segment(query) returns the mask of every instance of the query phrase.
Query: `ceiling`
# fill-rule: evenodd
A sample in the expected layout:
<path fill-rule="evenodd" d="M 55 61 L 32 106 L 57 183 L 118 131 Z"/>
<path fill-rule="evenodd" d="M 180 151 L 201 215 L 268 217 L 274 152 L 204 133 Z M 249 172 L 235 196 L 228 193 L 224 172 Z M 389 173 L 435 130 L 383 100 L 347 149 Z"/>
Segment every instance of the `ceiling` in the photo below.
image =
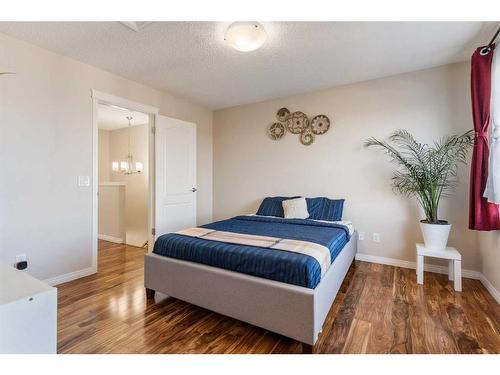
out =
<path fill-rule="evenodd" d="M 147 115 L 143 113 L 137 112 L 132 112 L 128 110 L 112 106 L 100 104 L 98 110 L 98 128 L 105 130 L 114 130 L 127 127 L 128 125 L 128 120 L 126 119 L 127 115 L 132 117 L 131 124 L 133 126 L 147 124 L 149 119 Z"/>
<path fill-rule="evenodd" d="M 262 48 L 252 52 L 244 53 L 232 49 L 224 43 L 223 36 L 228 22 L 151 22 L 136 31 L 118 22 L 0 22 L 1 32 L 158 89 L 173 93 L 213 109 L 217 109 L 296 94 L 467 60 L 477 45 L 487 43 L 496 25 L 491 23 L 471 22 L 268 22 L 263 23 L 269 38 Z"/>

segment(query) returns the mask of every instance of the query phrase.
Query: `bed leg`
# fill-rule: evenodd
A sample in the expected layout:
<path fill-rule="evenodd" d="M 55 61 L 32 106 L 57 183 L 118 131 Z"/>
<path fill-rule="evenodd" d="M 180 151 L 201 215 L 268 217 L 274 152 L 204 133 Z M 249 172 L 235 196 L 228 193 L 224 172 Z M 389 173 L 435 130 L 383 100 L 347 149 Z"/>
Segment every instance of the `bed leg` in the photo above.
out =
<path fill-rule="evenodd" d="M 314 350 L 314 346 L 309 344 L 302 343 L 302 354 L 313 354 Z"/>
<path fill-rule="evenodd" d="M 149 299 L 154 299 L 155 292 L 156 291 L 148 288 L 144 289 L 146 290 L 146 298 Z"/>

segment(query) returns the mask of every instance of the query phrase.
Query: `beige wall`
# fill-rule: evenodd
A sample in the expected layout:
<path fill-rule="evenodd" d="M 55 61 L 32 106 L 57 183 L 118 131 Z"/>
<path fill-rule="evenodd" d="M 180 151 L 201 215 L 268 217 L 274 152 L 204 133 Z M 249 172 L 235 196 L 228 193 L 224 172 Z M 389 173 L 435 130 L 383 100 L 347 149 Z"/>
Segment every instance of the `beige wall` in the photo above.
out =
<path fill-rule="evenodd" d="M 98 234 L 100 238 L 107 239 L 112 236 L 115 241 L 124 242 L 126 238 L 125 225 L 125 185 L 120 185 L 112 184 L 110 179 L 111 173 L 110 144 L 110 131 L 102 129 L 98 129 L 98 174 L 99 184 L 98 189 L 99 193 L 98 198 Z"/>
<path fill-rule="evenodd" d="M 92 187 L 77 187 L 77 175 L 92 176 L 92 103 L 90 92 L 94 89 L 131 100 L 158 107 L 160 114 L 197 123 L 198 219 L 199 224 L 210 222 L 212 215 L 212 111 L 172 95 L 148 87 L 4 35 L 0 33 L 1 68 L 16 71 L 16 75 L 0 77 L 0 168 L 2 172 L 2 181 L 0 185 L 0 261 L 13 264 L 16 254 L 26 253 L 30 264 L 28 272 L 39 278 L 45 279 L 91 267 L 92 251 Z"/>
<path fill-rule="evenodd" d="M 131 143 L 130 150 L 134 156 L 134 160 L 142 162 L 144 167 L 143 173 L 125 176 L 120 172 L 110 172 L 110 180 L 116 182 L 125 182 L 125 242 L 130 245 L 142 247 L 148 239 L 148 183 L 149 175 L 148 170 L 149 166 L 148 141 L 148 124 L 145 125 L 135 126 L 130 129 Z M 128 128 L 114 130 L 109 132 L 109 168 L 111 169 L 111 161 L 119 161 L 124 160 L 127 153 L 128 145 Z"/>
<path fill-rule="evenodd" d="M 111 169 L 110 165 L 111 161 L 109 158 L 109 136 L 110 132 L 107 130 L 99 129 L 98 132 L 98 178 L 99 182 L 107 182 L 111 181 L 110 178 L 110 173 Z"/>
<path fill-rule="evenodd" d="M 478 236 L 480 251 L 482 259 L 482 273 L 500 294 L 500 231 L 494 231 L 492 232 L 479 232 Z"/>
<path fill-rule="evenodd" d="M 3 178 L 0 184 L 0 261 L 13 264 L 15 254 L 27 253 L 30 273 L 43 279 L 80 270 L 91 266 L 92 197 L 91 188 L 77 186 L 77 175 L 92 175 L 92 104 L 89 90 L 94 89 L 160 108 L 160 114 L 197 123 L 198 224 L 209 222 L 212 217 L 212 185 L 214 189 L 214 215 L 217 219 L 240 213 L 254 211 L 264 196 L 278 194 L 324 195 L 347 198 L 346 214 L 368 238 L 359 245 L 363 253 L 414 261 L 413 242 L 421 240 L 416 222 L 421 216 L 416 204 L 393 194 L 388 186 L 392 168 L 383 154 L 361 148 L 363 140 L 370 135 L 385 137 L 395 128 L 406 128 L 422 139 L 430 141 L 437 136 L 471 128 L 468 64 L 458 64 L 376 80 L 298 96 L 223 110 L 215 112 L 214 179 L 212 184 L 212 111 L 167 93 L 162 92 L 12 38 L 0 33 L 0 68 L 18 73 L 0 78 L 0 166 Z M 449 243 L 459 246 L 463 254 L 465 268 L 480 270 L 499 288 L 497 266 L 500 259 L 498 237 L 495 233 L 481 234 L 478 242 L 474 233 L 467 230 L 467 206 L 468 172 L 463 170 L 461 184 L 453 197 L 444 202 L 440 213 L 454 225 Z M 333 128 L 310 147 L 300 146 L 296 136 L 288 134 L 284 140 L 275 143 L 266 137 L 265 129 L 281 105 L 310 114 L 325 113 L 333 120 Z M 369 236 L 374 231 L 381 233 L 381 244 L 371 243 Z M 480 260 L 478 243 L 484 256 Z"/>
<path fill-rule="evenodd" d="M 125 185 L 113 185 L 108 183 L 99 185 L 98 208 L 98 232 L 99 236 L 113 237 L 115 241 L 124 242 L 126 238 L 125 223 L 126 223 L 125 200 Z M 102 238 L 107 240 L 110 238 Z"/>
<path fill-rule="evenodd" d="M 328 196 L 334 198 L 346 198 L 345 217 L 353 221 L 357 229 L 366 233 L 366 240 L 359 243 L 360 253 L 410 261 L 415 261 L 414 243 L 422 240 L 418 223 L 423 216 L 415 202 L 394 194 L 390 186 L 393 166 L 380 151 L 363 148 L 363 141 L 370 136 L 385 138 L 396 128 L 407 128 L 419 139 L 428 142 L 446 134 L 463 132 L 471 128 L 469 89 L 469 67 L 466 62 L 297 96 L 221 110 L 214 113 L 214 219 L 220 219 L 242 213 L 254 212 L 264 196 L 279 195 Z M 440 210 L 440 216 L 454 224 L 449 243 L 458 247 L 463 255 L 465 269 L 481 270 L 475 232 L 467 230 L 468 204 L 468 167 L 461 170 L 461 183 L 452 197 L 444 200 Z M 317 137 L 314 144 L 309 147 L 300 145 L 297 135 L 287 134 L 281 141 L 273 141 L 266 136 L 266 127 L 275 120 L 275 113 L 282 106 L 294 111 L 302 111 L 309 115 L 325 114 L 332 120 L 333 126 L 327 134 Z M 370 240 L 373 232 L 381 233 L 381 243 L 375 243 Z"/>

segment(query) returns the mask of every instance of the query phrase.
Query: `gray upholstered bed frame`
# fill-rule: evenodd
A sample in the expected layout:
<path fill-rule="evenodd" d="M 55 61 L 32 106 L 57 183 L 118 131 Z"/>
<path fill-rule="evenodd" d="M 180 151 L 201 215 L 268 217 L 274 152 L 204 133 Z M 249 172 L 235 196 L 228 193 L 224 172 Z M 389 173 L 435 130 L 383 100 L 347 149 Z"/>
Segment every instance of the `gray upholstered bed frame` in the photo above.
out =
<path fill-rule="evenodd" d="M 315 289 L 306 288 L 204 265 L 149 253 L 145 255 L 145 263 L 144 282 L 148 298 L 154 298 L 154 290 L 179 299 L 269 330 L 294 339 L 303 343 L 305 351 L 310 351 L 317 340 L 326 317 L 357 251 L 357 236 L 355 232 L 344 248 L 334 261 Z"/>

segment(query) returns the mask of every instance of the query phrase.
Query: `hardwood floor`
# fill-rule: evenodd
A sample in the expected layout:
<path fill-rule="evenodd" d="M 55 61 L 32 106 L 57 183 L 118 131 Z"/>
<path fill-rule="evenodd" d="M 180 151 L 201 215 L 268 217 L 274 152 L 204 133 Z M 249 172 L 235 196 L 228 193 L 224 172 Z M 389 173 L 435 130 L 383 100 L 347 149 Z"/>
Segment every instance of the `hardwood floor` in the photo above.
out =
<path fill-rule="evenodd" d="M 59 286 L 58 352 L 63 353 L 299 353 L 302 345 L 293 340 L 175 299 L 157 295 L 155 303 L 146 300 L 143 284 L 143 249 L 99 241 L 99 270 L 97 274 L 67 283 Z M 445 275 L 425 273 L 425 286 L 417 285 L 414 270 L 355 261 L 349 272 L 327 317 L 320 339 L 314 349 L 314 353 L 500 353 L 500 307 L 478 280 L 463 279 L 463 293 L 456 293 Z"/>

